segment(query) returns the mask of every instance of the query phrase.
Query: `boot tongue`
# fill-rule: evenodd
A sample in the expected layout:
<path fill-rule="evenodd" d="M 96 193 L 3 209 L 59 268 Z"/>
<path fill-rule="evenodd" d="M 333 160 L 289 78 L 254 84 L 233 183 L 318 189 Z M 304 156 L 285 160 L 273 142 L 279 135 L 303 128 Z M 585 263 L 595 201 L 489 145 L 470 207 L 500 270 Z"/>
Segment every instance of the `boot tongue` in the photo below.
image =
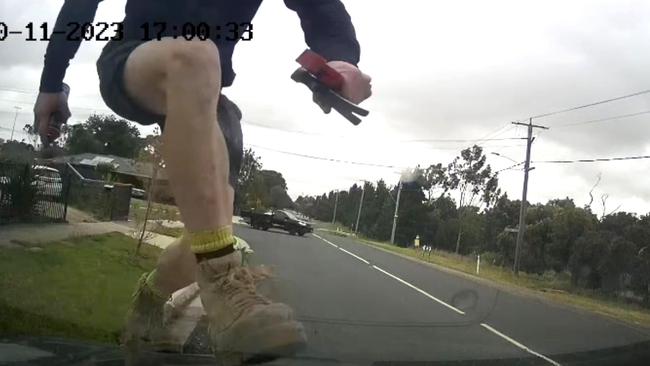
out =
<path fill-rule="evenodd" d="M 269 300 L 263 296 L 257 293 L 257 283 L 269 276 L 267 272 L 261 270 L 260 267 L 255 268 L 243 267 L 238 267 L 230 271 L 226 276 L 222 277 L 222 289 L 229 300 L 238 317 L 254 309 L 256 305 L 264 305 L 271 304 Z"/>

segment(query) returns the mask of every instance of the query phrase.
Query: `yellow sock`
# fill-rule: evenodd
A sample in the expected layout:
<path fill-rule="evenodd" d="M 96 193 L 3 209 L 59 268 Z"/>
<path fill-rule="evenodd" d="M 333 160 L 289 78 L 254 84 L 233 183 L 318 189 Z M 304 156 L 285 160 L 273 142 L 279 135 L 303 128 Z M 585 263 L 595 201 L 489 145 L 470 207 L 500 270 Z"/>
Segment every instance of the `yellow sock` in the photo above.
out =
<path fill-rule="evenodd" d="M 190 245 L 191 249 L 194 254 L 203 254 L 217 251 L 223 249 L 236 243 L 236 239 L 233 235 L 232 226 L 226 226 L 219 229 L 199 232 L 186 232 L 184 238 Z"/>

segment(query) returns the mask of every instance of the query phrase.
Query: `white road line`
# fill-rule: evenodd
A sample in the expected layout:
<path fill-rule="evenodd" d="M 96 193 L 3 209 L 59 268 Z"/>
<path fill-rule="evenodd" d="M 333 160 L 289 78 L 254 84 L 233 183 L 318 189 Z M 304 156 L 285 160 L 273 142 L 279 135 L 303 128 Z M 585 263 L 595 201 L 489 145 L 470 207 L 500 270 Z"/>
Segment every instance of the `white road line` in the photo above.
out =
<path fill-rule="evenodd" d="M 450 309 L 461 315 L 465 315 L 464 312 L 450 305 L 428 293 L 394 275 L 374 265 L 372 267 L 379 271 L 409 287 L 419 292 L 429 298 Z"/>
<path fill-rule="evenodd" d="M 321 237 L 316 234 L 312 234 L 316 237 L 320 239 L 330 245 L 341 250 L 342 251 L 363 262 L 366 264 L 370 264 L 370 262 L 369 262 L 363 258 L 358 256 L 355 254 L 344 249 L 329 241 L 328 240 Z"/>
<path fill-rule="evenodd" d="M 559 363 L 541 354 L 534 351 L 522 344 L 502 333 L 485 323 L 481 323 L 480 325 L 494 334 L 506 340 L 524 351 L 542 359 L 555 366 L 561 366 Z M 461 315 L 465 315 L 464 312 L 452 306 L 421 289 L 382 269 L 382 268 L 372 265 L 373 268 L 409 287 L 429 298 Z M 368 261 L 345 249 L 316 234 L 312 235 L 316 237 L 328 244 L 342 251 L 367 264 L 371 264 Z"/>
<path fill-rule="evenodd" d="M 323 238 L 316 234 L 314 234 L 312 235 L 320 239 L 330 245 L 336 248 L 338 248 L 340 247 L 335 244 L 331 242 L 326 239 Z"/>
<path fill-rule="evenodd" d="M 546 361 L 551 364 L 556 366 L 560 366 L 559 363 L 547 357 L 532 350 L 526 346 L 522 344 L 502 333 L 485 323 L 481 323 L 480 325 L 491 332 L 506 340 L 521 349 Z"/>
<path fill-rule="evenodd" d="M 351 252 L 347 251 L 347 250 L 340 247 L 339 248 L 340 250 L 359 260 L 365 263 L 366 264 L 370 264 L 370 262 L 369 262 L 363 258 L 358 256 L 355 254 Z"/>

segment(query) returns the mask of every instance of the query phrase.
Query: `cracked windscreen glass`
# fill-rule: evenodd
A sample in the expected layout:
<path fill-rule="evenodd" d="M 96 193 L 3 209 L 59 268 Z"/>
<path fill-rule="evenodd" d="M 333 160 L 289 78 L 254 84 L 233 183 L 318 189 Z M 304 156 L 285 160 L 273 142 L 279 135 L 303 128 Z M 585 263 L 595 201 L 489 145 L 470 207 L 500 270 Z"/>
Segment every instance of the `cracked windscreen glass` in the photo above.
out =
<path fill-rule="evenodd" d="M 4 0 L 0 6 L 0 365 L 432 365 L 649 365 L 650 361 L 650 221 L 648 118 L 650 101 L 650 3 L 644 0 L 604 1 L 249 0 Z"/>

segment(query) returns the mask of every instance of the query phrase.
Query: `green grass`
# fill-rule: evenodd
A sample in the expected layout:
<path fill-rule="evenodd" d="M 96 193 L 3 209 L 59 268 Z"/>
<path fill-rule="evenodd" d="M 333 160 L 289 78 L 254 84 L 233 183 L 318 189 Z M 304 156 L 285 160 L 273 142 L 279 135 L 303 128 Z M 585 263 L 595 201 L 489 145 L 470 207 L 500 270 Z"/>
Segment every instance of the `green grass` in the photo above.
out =
<path fill-rule="evenodd" d="M 557 302 L 569 305 L 596 313 L 628 323 L 648 328 L 650 327 L 650 310 L 634 303 L 630 303 L 618 298 L 593 291 L 576 288 L 572 286 L 568 275 L 558 274 L 551 276 L 529 274 L 521 272 L 518 277 L 509 269 L 482 262 L 480 268 L 480 275 L 476 275 L 476 259 L 442 251 L 435 251 L 429 256 L 410 248 L 404 248 L 393 245 L 364 238 L 358 238 L 363 243 L 424 262 L 459 271 L 471 277 L 485 279 L 513 290 L 519 290 Z M 335 235 L 349 236 L 349 234 L 323 230 Z"/>
<path fill-rule="evenodd" d="M 141 257 L 135 260 L 132 256 L 137 241 L 116 232 L 104 235 L 81 237 L 41 245 L 42 251 L 33 251 L 26 248 L 0 249 L 0 267 L 2 271 L 0 278 L 0 335 L 18 335 L 49 336 L 117 343 L 120 334 L 135 285 L 141 274 L 152 269 L 161 249 L 144 244 L 141 250 Z"/>

